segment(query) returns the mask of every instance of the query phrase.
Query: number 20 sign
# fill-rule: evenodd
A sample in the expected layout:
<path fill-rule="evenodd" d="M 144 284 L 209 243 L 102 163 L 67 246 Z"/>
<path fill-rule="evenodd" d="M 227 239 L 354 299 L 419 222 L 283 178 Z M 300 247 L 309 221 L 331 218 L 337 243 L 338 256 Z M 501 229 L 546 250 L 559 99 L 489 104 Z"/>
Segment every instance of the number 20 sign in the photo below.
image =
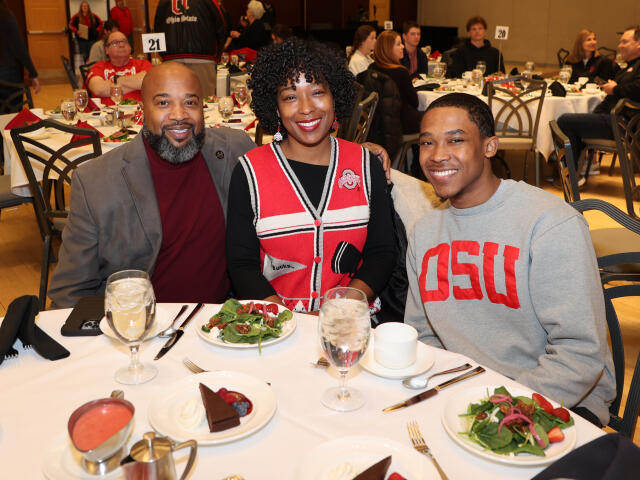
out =
<path fill-rule="evenodd" d="M 166 51 L 166 47 L 165 34 L 162 32 L 158 33 L 141 34 L 142 38 L 143 50 L 144 53 L 153 53 L 162 52 Z"/>

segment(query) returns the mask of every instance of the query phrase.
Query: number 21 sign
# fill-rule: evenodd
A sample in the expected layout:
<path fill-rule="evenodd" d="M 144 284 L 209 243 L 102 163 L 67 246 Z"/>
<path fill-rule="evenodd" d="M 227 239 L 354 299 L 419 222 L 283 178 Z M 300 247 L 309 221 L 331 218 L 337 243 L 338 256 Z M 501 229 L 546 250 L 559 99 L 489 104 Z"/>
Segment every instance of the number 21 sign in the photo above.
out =
<path fill-rule="evenodd" d="M 153 53 L 162 52 L 166 51 L 166 47 L 165 34 L 162 32 L 158 33 L 141 34 L 142 38 L 143 50 L 144 53 Z"/>

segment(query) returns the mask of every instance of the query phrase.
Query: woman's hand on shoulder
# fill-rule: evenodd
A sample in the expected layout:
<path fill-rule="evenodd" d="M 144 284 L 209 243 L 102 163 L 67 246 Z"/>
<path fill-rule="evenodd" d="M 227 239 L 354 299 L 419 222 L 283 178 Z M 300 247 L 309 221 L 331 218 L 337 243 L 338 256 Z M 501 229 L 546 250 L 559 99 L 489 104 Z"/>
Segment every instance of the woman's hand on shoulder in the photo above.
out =
<path fill-rule="evenodd" d="M 391 161 L 389 156 L 386 150 L 380 145 L 369 142 L 364 142 L 360 145 L 367 149 L 374 155 L 379 159 L 385 172 L 387 183 L 391 183 L 390 177 Z"/>

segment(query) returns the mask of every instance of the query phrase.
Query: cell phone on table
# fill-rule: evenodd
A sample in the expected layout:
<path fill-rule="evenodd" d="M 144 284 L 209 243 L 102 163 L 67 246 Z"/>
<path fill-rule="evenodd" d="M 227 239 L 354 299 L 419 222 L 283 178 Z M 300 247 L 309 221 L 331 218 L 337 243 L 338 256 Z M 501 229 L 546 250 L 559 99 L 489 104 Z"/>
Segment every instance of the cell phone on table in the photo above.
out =
<path fill-rule="evenodd" d="M 102 333 L 99 326 L 100 322 L 104 316 L 104 295 L 95 295 L 81 298 L 71 312 L 61 329 L 62 336 L 96 336 Z"/>

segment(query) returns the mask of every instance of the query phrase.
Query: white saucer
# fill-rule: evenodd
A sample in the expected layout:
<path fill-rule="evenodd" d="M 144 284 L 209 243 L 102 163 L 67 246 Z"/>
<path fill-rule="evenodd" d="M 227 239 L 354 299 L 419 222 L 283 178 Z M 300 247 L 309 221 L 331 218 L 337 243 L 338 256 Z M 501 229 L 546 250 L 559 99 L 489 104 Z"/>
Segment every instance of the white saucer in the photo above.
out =
<path fill-rule="evenodd" d="M 379 364 L 374 357 L 374 336 L 370 336 L 369 345 L 365 354 L 359 363 L 364 369 L 373 374 L 381 377 L 393 379 L 401 379 L 427 372 L 433 365 L 435 360 L 435 356 L 432 350 L 426 345 L 419 341 L 417 342 L 416 361 L 411 366 L 401 369 L 389 369 Z"/>

